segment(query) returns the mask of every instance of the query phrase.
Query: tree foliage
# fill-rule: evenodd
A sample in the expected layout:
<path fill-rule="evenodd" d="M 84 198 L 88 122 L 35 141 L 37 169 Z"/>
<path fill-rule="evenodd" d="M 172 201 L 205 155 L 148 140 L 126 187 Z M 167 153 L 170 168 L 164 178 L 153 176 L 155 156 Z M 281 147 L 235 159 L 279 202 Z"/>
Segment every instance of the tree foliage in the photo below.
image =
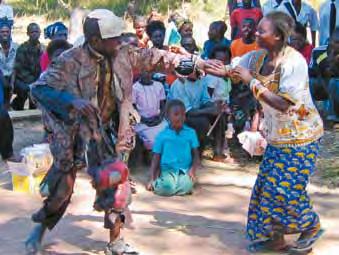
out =
<path fill-rule="evenodd" d="M 120 0 L 8 0 L 9 3 L 12 4 L 17 14 L 21 15 L 26 14 L 28 15 L 33 14 L 47 14 L 51 16 L 56 16 L 60 15 L 67 14 L 75 7 L 79 7 L 91 9 L 100 7 L 109 9 L 114 10 L 118 15 L 123 15 L 127 8 L 130 3 L 134 3 L 139 14 L 144 14 L 148 12 L 153 8 L 155 8 L 163 13 L 167 12 L 168 8 L 173 9 L 178 7 L 184 2 L 189 2 L 191 1 L 179 0 Z"/>

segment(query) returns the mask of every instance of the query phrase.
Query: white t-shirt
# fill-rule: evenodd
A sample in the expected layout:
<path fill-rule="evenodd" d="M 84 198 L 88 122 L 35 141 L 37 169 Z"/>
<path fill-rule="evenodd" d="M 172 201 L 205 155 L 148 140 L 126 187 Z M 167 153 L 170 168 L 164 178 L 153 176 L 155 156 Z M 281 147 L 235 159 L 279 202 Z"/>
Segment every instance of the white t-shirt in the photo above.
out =
<path fill-rule="evenodd" d="M 5 4 L 1 3 L 3 4 L 0 4 L 0 18 L 4 18 L 6 17 L 10 20 L 14 20 L 14 16 L 13 9 L 10 5 Z"/>
<path fill-rule="evenodd" d="M 329 34 L 330 20 L 331 0 L 327 0 L 322 4 L 320 8 L 319 13 L 321 28 L 319 32 L 319 45 L 324 45 L 328 44 L 328 41 L 330 36 Z M 339 27 L 339 0 L 335 0 L 336 12 L 336 27 Z"/>
<path fill-rule="evenodd" d="M 319 22 L 318 18 L 317 13 L 313 7 L 303 1 L 302 2 L 300 11 L 299 16 L 297 13 L 293 5 L 291 0 L 284 0 L 276 10 L 279 11 L 286 12 L 284 13 L 288 14 L 293 17 L 284 4 L 289 2 L 293 10 L 296 17 L 297 17 L 297 21 L 303 25 L 308 26 L 310 27 L 311 31 L 318 31 L 319 29 Z"/>
<path fill-rule="evenodd" d="M 264 16 L 271 12 L 276 10 L 279 6 L 279 4 L 275 1 L 277 0 L 267 0 L 262 6 L 262 11 Z"/>
<path fill-rule="evenodd" d="M 152 85 L 143 85 L 139 82 L 137 82 L 133 85 L 132 96 L 133 104 L 135 104 L 137 108 L 139 114 L 143 117 L 148 118 L 156 116 L 160 114 L 160 102 L 166 99 L 165 91 L 163 86 L 160 82 L 154 81 Z"/>

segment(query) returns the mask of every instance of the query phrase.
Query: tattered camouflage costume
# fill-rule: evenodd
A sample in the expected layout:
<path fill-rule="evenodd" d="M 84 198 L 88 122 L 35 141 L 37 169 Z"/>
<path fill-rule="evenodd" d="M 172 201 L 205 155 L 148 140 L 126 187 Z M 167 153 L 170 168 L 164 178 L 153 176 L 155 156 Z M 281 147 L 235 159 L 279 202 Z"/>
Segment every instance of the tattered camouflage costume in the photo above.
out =
<path fill-rule="evenodd" d="M 50 195 L 45 199 L 43 210 L 47 217 L 41 221 L 52 229 L 62 216 L 67 207 L 72 193 L 77 170 L 82 166 L 86 145 L 86 141 L 79 131 L 85 122 L 91 128 L 91 115 L 80 119 L 72 107 L 72 102 L 76 97 L 89 100 L 98 107 L 103 127 L 109 126 L 113 115 L 118 109 L 120 118 L 119 123 L 118 137 L 116 148 L 118 154 L 128 153 L 134 147 L 134 133 L 131 124 L 139 122 L 139 116 L 132 106 L 133 67 L 137 67 L 142 70 L 158 67 L 169 68 L 181 59 L 174 54 L 155 49 L 141 49 L 126 47 L 119 50 L 117 56 L 111 61 L 94 51 L 89 45 L 86 44 L 80 47 L 71 49 L 65 52 L 55 61 L 51 65 L 39 80 L 32 85 L 32 96 L 43 111 L 43 121 L 46 128 L 50 133 L 50 146 L 54 159 L 54 163 L 45 180 L 48 184 Z M 69 111 L 66 113 L 60 113 L 59 106 Z M 70 93 L 71 97 L 62 95 L 62 91 Z"/>

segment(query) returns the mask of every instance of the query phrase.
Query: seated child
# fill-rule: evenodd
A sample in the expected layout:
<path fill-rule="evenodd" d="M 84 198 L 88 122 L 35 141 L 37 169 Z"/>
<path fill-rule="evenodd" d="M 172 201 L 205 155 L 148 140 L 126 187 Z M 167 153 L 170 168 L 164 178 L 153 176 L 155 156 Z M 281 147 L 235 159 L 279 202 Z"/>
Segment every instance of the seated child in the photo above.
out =
<path fill-rule="evenodd" d="M 202 80 L 199 73 L 195 72 L 182 79 L 178 79 L 172 84 L 169 95 L 169 99 L 176 99 L 180 100 L 184 103 L 186 110 L 186 121 L 187 125 L 193 128 L 197 132 L 200 144 L 203 150 L 209 142 L 213 142 L 213 160 L 226 163 L 229 163 L 224 154 L 225 138 L 225 120 L 224 116 L 226 109 L 226 105 L 220 101 L 213 101 L 208 93 L 207 85 Z M 218 119 L 213 129 L 213 132 L 209 132 L 213 124 Z M 207 134 L 209 133 L 210 137 Z"/>
<path fill-rule="evenodd" d="M 169 123 L 167 127 L 157 136 L 153 149 L 153 153 L 154 153 L 151 166 L 151 180 L 147 186 L 147 189 L 158 195 L 163 196 L 186 195 L 192 193 L 196 172 L 196 170 L 200 163 L 198 148 L 199 144 L 195 131 L 184 124 L 185 120 L 185 105 L 179 100 L 172 100 L 167 103 L 166 113 Z"/>
<path fill-rule="evenodd" d="M 227 104 L 229 104 L 230 98 L 230 94 L 232 87 L 230 78 L 223 78 L 215 76 L 209 74 L 202 78 L 203 82 L 207 85 L 208 91 L 213 101 L 222 101 Z M 226 65 L 230 64 L 231 54 L 229 47 L 222 45 L 216 45 L 213 49 L 209 57 L 209 59 L 216 59 L 221 61 L 225 65 Z"/>
<path fill-rule="evenodd" d="M 204 44 L 203 48 L 203 52 L 201 56 L 203 59 L 207 59 L 211 53 L 211 52 L 216 45 L 221 45 L 219 44 L 229 47 L 230 45 L 230 41 L 224 37 L 227 30 L 227 26 L 225 22 L 223 21 L 215 21 L 210 24 L 210 25 L 208 33 L 209 40 L 207 40 Z"/>
<path fill-rule="evenodd" d="M 310 59 L 311 61 L 313 47 L 307 40 L 307 34 L 306 27 L 301 24 L 297 22 L 294 30 L 290 37 L 290 42 L 289 44 L 303 55 L 307 62 L 307 64 L 310 64 Z"/>
<path fill-rule="evenodd" d="M 153 145 L 155 138 L 160 131 L 166 126 L 166 121 L 164 120 L 162 115 L 166 97 L 165 92 L 163 85 L 159 82 L 152 80 L 152 72 L 142 71 L 140 80 L 133 85 L 132 94 L 132 99 L 134 105 L 141 117 L 141 122 L 134 127 L 136 132 L 143 142 L 146 149 L 148 150 L 152 150 Z"/>

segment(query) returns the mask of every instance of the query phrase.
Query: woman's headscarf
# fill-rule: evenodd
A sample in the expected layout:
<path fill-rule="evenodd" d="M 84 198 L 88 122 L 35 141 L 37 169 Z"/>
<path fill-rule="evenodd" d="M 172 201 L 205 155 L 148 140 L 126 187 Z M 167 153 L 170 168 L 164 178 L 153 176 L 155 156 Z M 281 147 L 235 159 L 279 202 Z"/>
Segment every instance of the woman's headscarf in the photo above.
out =
<path fill-rule="evenodd" d="M 52 39 L 57 32 L 67 30 L 69 29 L 61 22 L 56 22 L 48 26 L 44 29 L 44 35 L 45 39 Z"/>
<path fill-rule="evenodd" d="M 5 18 L 0 18 L 0 28 L 5 27 L 9 27 L 7 28 L 12 29 L 13 25 L 13 20 L 9 20 L 6 16 Z"/>

